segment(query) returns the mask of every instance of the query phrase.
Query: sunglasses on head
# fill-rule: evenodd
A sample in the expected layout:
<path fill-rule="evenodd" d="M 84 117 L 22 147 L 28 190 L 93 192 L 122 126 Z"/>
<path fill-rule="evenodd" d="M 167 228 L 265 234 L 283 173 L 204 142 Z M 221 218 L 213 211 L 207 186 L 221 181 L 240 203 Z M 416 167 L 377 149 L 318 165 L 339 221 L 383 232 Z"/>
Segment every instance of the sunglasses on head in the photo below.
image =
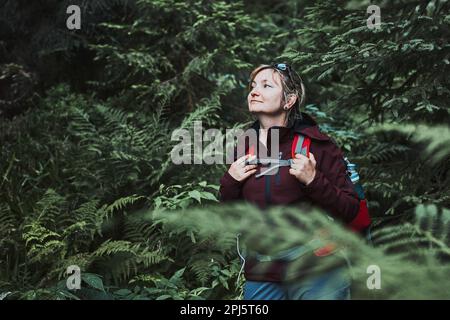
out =
<path fill-rule="evenodd" d="M 285 63 L 275 63 L 271 65 L 276 69 L 283 72 L 287 72 L 288 77 L 292 80 L 294 79 L 291 72 L 291 66 Z"/>
<path fill-rule="evenodd" d="M 285 71 L 291 68 L 290 67 L 288 64 L 284 63 L 277 63 L 272 65 L 277 69 L 281 71 Z"/>

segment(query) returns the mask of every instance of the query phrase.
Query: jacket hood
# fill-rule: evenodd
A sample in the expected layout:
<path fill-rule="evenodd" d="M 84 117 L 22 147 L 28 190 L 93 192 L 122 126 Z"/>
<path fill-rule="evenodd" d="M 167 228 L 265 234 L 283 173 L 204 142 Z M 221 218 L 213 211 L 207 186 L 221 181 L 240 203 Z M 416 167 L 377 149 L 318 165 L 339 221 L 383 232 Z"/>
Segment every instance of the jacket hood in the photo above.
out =
<path fill-rule="evenodd" d="M 286 137 L 295 133 L 298 133 L 309 137 L 309 138 L 321 141 L 326 141 L 330 140 L 330 137 L 320 131 L 316 121 L 313 117 L 301 111 L 301 117 L 295 121 L 293 125 L 290 127 L 272 126 L 269 130 L 276 128 L 280 130 L 280 137 Z M 259 132 L 260 124 L 258 120 L 256 120 L 251 127 L 257 131 L 257 135 Z"/>

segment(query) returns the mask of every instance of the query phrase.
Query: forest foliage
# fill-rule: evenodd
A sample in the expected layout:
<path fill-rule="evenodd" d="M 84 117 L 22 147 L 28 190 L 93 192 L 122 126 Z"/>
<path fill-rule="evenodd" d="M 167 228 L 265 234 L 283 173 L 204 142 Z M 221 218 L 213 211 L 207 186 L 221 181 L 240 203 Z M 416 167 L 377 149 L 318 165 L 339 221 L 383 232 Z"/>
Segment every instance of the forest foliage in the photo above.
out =
<path fill-rule="evenodd" d="M 306 82 L 307 98 L 304 110 L 318 120 L 321 130 L 331 136 L 350 159 L 358 165 L 373 219 L 372 244 L 329 222 L 319 210 L 303 215 L 288 208 L 275 208 L 268 213 L 278 220 L 285 243 L 310 239 L 316 228 L 326 227 L 347 252 L 354 278 L 353 298 L 449 298 L 450 219 L 450 129 L 449 125 L 450 71 L 450 2 L 409 0 L 380 1 L 382 27 L 373 30 L 366 26 L 368 1 L 336 0 L 263 1 L 145 0 L 45 1 L 3 0 L 0 4 L 0 299 L 241 299 L 243 281 L 236 282 L 241 266 L 236 250 L 236 234 L 252 230 L 243 238 L 250 242 L 275 232 L 263 223 L 259 210 L 247 204 L 218 205 L 218 184 L 226 165 L 174 165 L 169 154 L 177 142 L 170 139 L 175 129 L 191 129 L 195 121 L 202 121 L 204 128 L 244 128 L 253 120 L 246 107 L 247 83 L 252 66 L 276 61 L 291 63 Z M 66 29 L 67 6 L 76 3 L 83 9 L 81 30 Z M 66 288 L 66 268 L 72 264 L 81 267 L 82 290 L 72 291 Z M 367 290 L 367 266 L 374 264 L 382 268 L 382 290 Z M 306 228 L 299 230 L 286 223 L 284 212 L 302 221 Z"/>

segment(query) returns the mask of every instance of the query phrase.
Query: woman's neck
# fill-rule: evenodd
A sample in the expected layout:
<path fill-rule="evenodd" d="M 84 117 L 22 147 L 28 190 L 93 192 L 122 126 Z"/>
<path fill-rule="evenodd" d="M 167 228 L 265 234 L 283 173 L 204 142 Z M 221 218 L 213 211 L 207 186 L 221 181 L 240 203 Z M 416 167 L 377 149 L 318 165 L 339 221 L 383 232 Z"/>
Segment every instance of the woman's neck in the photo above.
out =
<path fill-rule="evenodd" d="M 287 126 L 287 119 L 285 114 L 281 114 L 281 116 L 277 117 L 273 117 L 259 116 L 258 118 L 260 126 L 259 133 L 259 141 L 265 145 L 266 147 L 267 145 L 267 137 L 269 128 L 276 126 L 283 127 Z"/>
<path fill-rule="evenodd" d="M 265 131 L 274 126 L 284 127 L 287 126 L 287 119 L 285 114 L 281 114 L 281 115 L 277 117 L 272 117 L 274 116 L 268 117 L 263 115 L 258 117 L 259 122 L 260 126 L 260 130 Z"/>

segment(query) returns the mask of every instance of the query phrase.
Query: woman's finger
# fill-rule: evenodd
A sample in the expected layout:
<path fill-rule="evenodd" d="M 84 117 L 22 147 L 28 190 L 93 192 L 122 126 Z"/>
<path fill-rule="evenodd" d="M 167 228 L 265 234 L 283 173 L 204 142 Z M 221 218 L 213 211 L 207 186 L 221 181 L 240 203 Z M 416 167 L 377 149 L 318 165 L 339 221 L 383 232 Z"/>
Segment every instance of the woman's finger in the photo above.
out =
<path fill-rule="evenodd" d="M 248 171 L 244 174 L 244 178 L 246 178 L 253 174 L 257 172 L 257 169 L 253 169 L 249 171 Z"/>
<path fill-rule="evenodd" d="M 250 170 L 259 167 L 256 165 L 248 165 L 244 167 L 245 172 L 249 171 Z"/>
<path fill-rule="evenodd" d="M 292 170 L 294 172 L 300 172 L 299 168 L 297 166 L 293 166 L 289 169 Z"/>
<path fill-rule="evenodd" d="M 244 162 L 243 160 L 240 165 L 242 166 L 246 166 L 247 165 L 247 161 L 251 161 L 256 158 L 255 156 L 251 155 L 247 155 L 245 159 L 244 158 Z"/>
<path fill-rule="evenodd" d="M 249 155 L 245 155 L 241 157 L 236 160 L 236 163 L 239 164 L 243 163 Z"/>

